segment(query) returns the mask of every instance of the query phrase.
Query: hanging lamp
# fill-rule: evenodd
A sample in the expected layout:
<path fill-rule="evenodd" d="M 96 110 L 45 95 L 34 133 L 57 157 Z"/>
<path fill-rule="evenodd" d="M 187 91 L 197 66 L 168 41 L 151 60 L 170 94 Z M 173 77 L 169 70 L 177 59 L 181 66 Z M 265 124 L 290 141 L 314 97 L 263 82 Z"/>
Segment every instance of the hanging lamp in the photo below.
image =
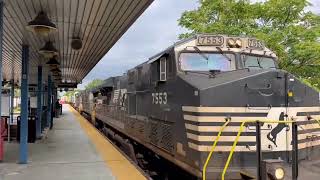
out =
<path fill-rule="evenodd" d="M 58 53 L 57 49 L 56 49 L 51 41 L 47 41 L 44 46 L 44 47 L 39 50 L 39 53 L 46 57 L 47 58 L 51 58 L 57 55 L 58 55 Z"/>
<path fill-rule="evenodd" d="M 57 60 L 57 56 L 53 56 L 53 57 L 49 59 L 49 60 L 46 64 L 52 67 L 56 67 L 60 65 L 60 64 Z"/>
<path fill-rule="evenodd" d="M 35 17 L 35 19 L 29 22 L 27 26 L 29 30 L 33 31 L 38 34 L 44 36 L 48 36 L 48 34 L 57 30 L 57 28 L 55 24 L 51 22 L 46 13 L 42 11 Z"/>

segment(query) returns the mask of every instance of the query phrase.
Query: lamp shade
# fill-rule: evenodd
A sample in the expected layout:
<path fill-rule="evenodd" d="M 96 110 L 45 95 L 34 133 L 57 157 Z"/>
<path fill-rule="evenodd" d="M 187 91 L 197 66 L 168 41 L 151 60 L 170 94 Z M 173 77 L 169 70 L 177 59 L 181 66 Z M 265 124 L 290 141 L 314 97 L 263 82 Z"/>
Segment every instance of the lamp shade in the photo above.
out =
<path fill-rule="evenodd" d="M 29 22 L 27 27 L 28 27 L 29 30 L 33 30 L 35 32 L 40 35 L 46 36 L 51 32 L 56 31 L 57 29 L 56 25 L 50 21 L 50 20 L 45 12 L 41 11 L 35 18 L 35 19 Z"/>
<path fill-rule="evenodd" d="M 82 47 L 82 40 L 78 37 L 74 37 L 73 39 L 72 37 L 71 45 L 72 49 L 76 50 L 80 50 Z"/>
<path fill-rule="evenodd" d="M 50 70 L 52 71 L 50 72 L 56 72 L 61 73 L 61 70 L 59 68 L 55 68 Z"/>
<path fill-rule="evenodd" d="M 45 64 L 52 66 L 58 66 L 61 64 L 57 61 L 56 56 L 55 56 L 51 58 L 50 58 L 48 62 Z"/>
<path fill-rule="evenodd" d="M 48 58 L 51 58 L 57 55 L 58 53 L 57 49 L 56 49 L 51 41 L 47 41 L 43 48 L 40 49 L 39 52 L 41 54 Z"/>

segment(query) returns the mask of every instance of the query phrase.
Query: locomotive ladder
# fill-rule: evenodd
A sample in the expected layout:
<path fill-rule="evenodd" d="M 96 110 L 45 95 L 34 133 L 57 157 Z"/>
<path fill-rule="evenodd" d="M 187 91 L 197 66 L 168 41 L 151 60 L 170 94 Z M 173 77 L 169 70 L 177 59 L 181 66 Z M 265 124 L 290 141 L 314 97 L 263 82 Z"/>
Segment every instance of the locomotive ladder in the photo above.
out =
<path fill-rule="evenodd" d="M 202 172 L 202 176 L 203 178 L 201 179 L 206 180 L 206 169 L 214 151 L 218 141 L 219 141 L 220 137 L 222 133 L 222 132 L 229 123 L 231 119 L 229 117 L 227 120 L 220 129 L 216 138 L 213 144 L 209 154 L 204 165 Z"/>

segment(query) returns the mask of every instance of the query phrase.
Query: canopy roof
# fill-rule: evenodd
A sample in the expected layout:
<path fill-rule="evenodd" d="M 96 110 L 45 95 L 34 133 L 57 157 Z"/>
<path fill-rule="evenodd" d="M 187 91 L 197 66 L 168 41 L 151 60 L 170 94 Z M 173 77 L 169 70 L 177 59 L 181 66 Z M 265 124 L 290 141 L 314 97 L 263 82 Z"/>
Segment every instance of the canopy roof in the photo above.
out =
<path fill-rule="evenodd" d="M 39 54 L 39 50 L 44 46 L 46 41 L 52 41 L 55 47 L 58 51 L 58 59 L 62 73 L 62 82 L 59 84 L 76 84 L 80 82 L 119 39 L 152 2 L 154 0 L 4 0 L 5 5 L 4 10 L 4 25 L 3 64 L 3 71 L 4 79 L 8 80 L 12 78 L 12 72 L 14 72 L 14 79 L 19 81 L 21 74 L 21 54 L 22 44 L 27 44 L 30 48 L 30 72 L 29 70 L 30 83 L 37 83 L 37 66 L 40 64 L 45 65 L 48 60 Z M 49 34 L 48 36 L 40 36 L 34 32 L 26 30 L 28 23 L 34 19 L 41 11 L 45 12 L 51 21 L 57 26 L 57 31 Z M 76 50 L 71 47 L 71 40 L 76 37 L 82 41 L 82 49 Z M 47 69 L 44 75 L 49 72 Z"/>

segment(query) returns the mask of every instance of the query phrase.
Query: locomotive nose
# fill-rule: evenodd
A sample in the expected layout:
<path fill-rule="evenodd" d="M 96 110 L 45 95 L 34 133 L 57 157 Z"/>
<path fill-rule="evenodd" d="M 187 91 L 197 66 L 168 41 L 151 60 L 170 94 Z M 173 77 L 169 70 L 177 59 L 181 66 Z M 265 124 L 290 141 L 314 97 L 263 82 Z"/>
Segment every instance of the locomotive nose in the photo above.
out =
<path fill-rule="evenodd" d="M 245 107 L 243 106 L 252 107 L 287 107 L 290 103 L 290 106 L 314 106 L 319 104 L 319 94 L 313 89 L 304 84 L 292 75 L 282 70 L 269 70 L 261 72 L 261 71 L 243 73 L 237 73 L 222 77 L 221 83 L 214 86 L 209 86 L 200 90 L 200 101 L 202 106 L 212 106 L 235 107 Z M 215 81 L 219 81 L 219 77 L 217 77 Z"/>

